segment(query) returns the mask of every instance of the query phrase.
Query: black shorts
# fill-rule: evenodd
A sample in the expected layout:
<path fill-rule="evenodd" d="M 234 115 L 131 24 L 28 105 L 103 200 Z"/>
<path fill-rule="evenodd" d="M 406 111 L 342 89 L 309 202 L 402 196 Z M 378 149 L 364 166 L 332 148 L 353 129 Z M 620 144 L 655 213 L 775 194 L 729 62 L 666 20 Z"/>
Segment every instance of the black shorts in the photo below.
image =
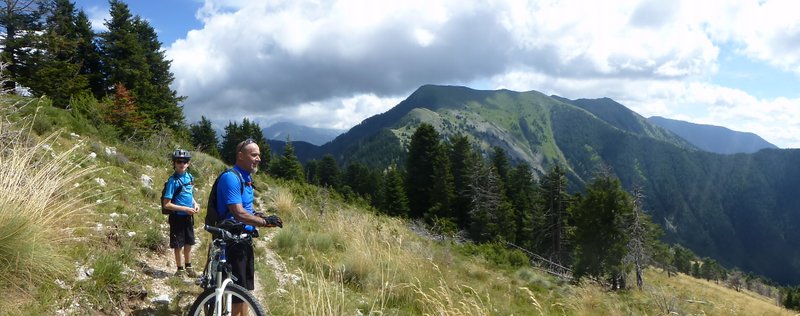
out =
<path fill-rule="evenodd" d="M 240 243 L 238 244 L 233 244 L 228 246 L 227 253 L 228 262 L 231 266 L 231 272 L 238 280 L 233 282 L 251 291 L 254 289 L 254 256 L 252 244 L 246 243 Z"/>
<path fill-rule="evenodd" d="M 170 228 L 170 248 L 181 248 L 187 245 L 195 245 L 195 238 L 193 220 L 193 216 L 182 216 L 174 214 L 169 214 L 168 221 Z"/>

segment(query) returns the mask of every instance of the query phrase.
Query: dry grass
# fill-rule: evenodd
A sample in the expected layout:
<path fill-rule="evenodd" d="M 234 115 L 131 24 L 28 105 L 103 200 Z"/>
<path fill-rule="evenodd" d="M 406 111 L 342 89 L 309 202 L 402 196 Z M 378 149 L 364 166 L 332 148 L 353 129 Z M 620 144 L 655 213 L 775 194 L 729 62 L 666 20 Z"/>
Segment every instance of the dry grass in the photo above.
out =
<path fill-rule="evenodd" d="M 651 269 L 647 274 L 652 285 L 645 292 L 657 297 L 667 297 L 659 301 L 672 302 L 667 304 L 672 306 L 673 311 L 683 314 L 732 315 L 793 315 L 797 313 L 787 310 L 768 298 L 746 290 L 739 292 L 717 283 L 695 278 L 682 274 L 669 278 L 665 275 Z"/>
<path fill-rule="evenodd" d="M 81 161 L 73 156 L 78 145 L 59 152 L 55 150 L 58 133 L 54 133 L 40 140 L 35 140 L 30 130 L 16 130 L 3 119 L 0 123 L 0 134 L 3 140 L 0 144 L 0 185 L 0 268 L 0 289 L 12 291 L 28 298 L 42 283 L 64 275 L 69 267 L 69 261 L 64 251 L 63 242 L 70 237 L 69 230 L 77 225 L 86 208 L 83 199 L 88 197 L 88 186 L 80 182 L 97 169 L 90 167 L 80 168 Z M 3 295 L 17 304 L 24 302 L 13 295 Z M 1 306 L 12 307 L 5 301 Z"/>

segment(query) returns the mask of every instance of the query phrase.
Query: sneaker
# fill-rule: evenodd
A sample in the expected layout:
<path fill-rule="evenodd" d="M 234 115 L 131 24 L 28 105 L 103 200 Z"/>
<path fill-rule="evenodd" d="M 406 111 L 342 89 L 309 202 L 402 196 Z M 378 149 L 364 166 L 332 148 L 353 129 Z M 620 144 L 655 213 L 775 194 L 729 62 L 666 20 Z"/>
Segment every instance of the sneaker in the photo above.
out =
<path fill-rule="evenodd" d="M 174 275 L 176 277 L 182 277 L 186 275 L 186 271 L 182 269 L 181 270 L 177 270 Z"/>
<path fill-rule="evenodd" d="M 193 268 L 194 267 L 188 267 L 185 269 L 187 277 L 193 278 L 197 277 L 197 275 Z"/>

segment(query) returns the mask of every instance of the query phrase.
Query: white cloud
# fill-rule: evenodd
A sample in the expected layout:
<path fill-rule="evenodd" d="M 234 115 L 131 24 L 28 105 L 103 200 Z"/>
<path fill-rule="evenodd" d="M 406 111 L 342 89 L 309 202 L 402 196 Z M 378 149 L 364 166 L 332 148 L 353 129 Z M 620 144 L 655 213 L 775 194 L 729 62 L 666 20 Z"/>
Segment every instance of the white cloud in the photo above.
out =
<path fill-rule="evenodd" d="M 371 115 L 385 111 L 422 84 L 450 84 L 489 83 L 488 89 L 505 88 L 521 91 L 533 90 L 570 97 L 611 97 L 644 115 L 687 116 L 691 120 L 755 132 L 780 146 L 800 146 L 800 136 L 786 136 L 772 128 L 776 119 L 789 129 L 795 121 L 800 101 L 787 99 L 761 100 L 737 89 L 710 85 L 707 80 L 717 72 L 721 46 L 736 46 L 740 53 L 787 70 L 800 70 L 800 10 L 792 10 L 792 1 L 721 0 L 701 1 L 618 0 L 613 2 L 508 0 L 470 2 L 458 1 L 401 1 L 383 2 L 362 0 L 318 1 L 207 0 L 197 15 L 205 25 L 177 41 L 167 50 L 176 77 L 175 88 L 190 99 L 185 102 L 188 119 L 195 120 L 204 115 L 222 120 L 240 120 L 241 116 L 260 117 L 265 122 L 284 120 L 316 127 L 348 128 Z"/>
<path fill-rule="evenodd" d="M 83 8 L 88 17 L 91 24 L 92 29 L 96 32 L 100 32 L 109 31 L 105 24 L 105 21 L 111 19 L 110 13 L 107 8 L 104 8 L 96 6 L 92 6 L 88 8 Z"/>

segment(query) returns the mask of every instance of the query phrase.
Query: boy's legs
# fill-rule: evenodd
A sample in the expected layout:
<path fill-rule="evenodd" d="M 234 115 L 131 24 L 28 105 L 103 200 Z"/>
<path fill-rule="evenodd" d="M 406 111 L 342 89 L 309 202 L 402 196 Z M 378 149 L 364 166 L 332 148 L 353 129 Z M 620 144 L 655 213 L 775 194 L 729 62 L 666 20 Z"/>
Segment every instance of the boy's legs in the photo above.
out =
<path fill-rule="evenodd" d="M 195 277 L 197 276 L 192 266 L 191 253 L 192 244 L 188 244 L 183 247 L 183 251 L 184 259 L 187 275 L 190 277 Z"/>
<path fill-rule="evenodd" d="M 174 255 L 176 266 L 179 269 L 183 268 L 183 264 L 181 254 L 181 248 L 173 248 Z"/>
<path fill-rule="evenodd" d="M 179 276 L 184 273 L 184 263 L 181 256 L 181 250 L 186 247 L 186 237 L 184 233 L 185 229 L 184 216 L 179 216 L 171 213 L 168 220 L 170 228 L 170 248 L 173 249 L 176 266 L 176 275 Z M 186 263 L 191 262 L 187 260 Z"/>

